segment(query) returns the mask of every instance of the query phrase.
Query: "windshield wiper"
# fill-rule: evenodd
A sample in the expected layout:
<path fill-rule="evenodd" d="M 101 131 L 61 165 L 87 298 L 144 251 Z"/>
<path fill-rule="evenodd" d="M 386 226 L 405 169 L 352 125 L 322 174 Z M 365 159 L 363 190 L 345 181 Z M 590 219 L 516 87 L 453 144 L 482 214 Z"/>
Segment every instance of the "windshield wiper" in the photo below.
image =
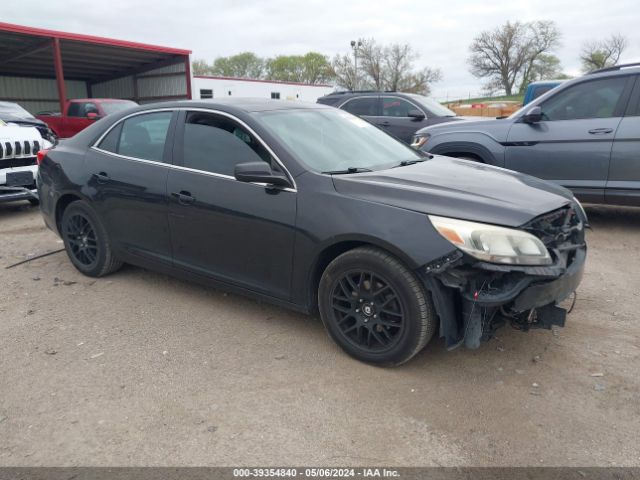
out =
<path fill-rule="evenodd" d="M 327 174 L 349 174 L 356 173 L 370 172 L 374 171 L 368 168 L 360 167 L 349 167 L 349 168 L 342 170 L 327 171 L 323 171 L 322 173 Z"/>
<path fill-rule="evenodd" d="M 424 162 L 426 160 L 431 157 L 427 157 L 427 158 L 416 159 L 410 160 L 404 160 L 402 161 L 398 164 L 393 166 L 392 168 L 396 168 L 398 167 L 412 165 L 416 163 Z"/>

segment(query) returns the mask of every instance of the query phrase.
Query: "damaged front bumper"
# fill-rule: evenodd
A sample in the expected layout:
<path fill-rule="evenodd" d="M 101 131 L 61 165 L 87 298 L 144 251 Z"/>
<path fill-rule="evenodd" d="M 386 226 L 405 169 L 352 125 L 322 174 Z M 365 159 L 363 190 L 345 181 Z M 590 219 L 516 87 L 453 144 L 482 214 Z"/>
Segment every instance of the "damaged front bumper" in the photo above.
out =
<path fill-rule="evenodd" d="M 482 340 L 488 340 L 496 329 L 509 322 L 514 328 L 524 331 L 535 328 L 550 329 L 553 325 L 564 326 L 566 313 L 558 304 L 575 292 L 582 279 L 586 258 L 587 247 L 584 241 L 584 228 L 572 229 L 572 234 L 545 238 L 545 242 L 554 258 L 554 264 L 547 266 L 498 265 L 479 261 L 458 250 L 423 267 L 418 272 L 426 287 L 431 293 L 436 310 L 440 318 L 440 336 L 445 338 L 447 348 L 452 349 L 462 344 L 469 348 L 478 348 Z"/>

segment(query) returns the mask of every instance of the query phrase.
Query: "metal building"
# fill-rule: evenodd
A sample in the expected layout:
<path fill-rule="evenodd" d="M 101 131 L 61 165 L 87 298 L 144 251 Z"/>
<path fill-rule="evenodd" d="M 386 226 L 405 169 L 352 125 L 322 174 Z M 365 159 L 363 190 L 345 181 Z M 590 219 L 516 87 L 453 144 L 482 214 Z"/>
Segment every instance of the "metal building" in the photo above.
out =
<path fill-rule="evenodd" d="M 0 22 L 0 100 L 16 102 L 34 114 L 43 111 L 62 111 L 67 98 L 121 98 L 143 103 L 174 99 L 191 99 L 191 87 L 190 51 L 186 50 L 22 26 Z"/>
<path fill-rule="evenodd" d="M 193 79 L 194 87 L 194 98 L 204 99 L 213 98 L 238 97 L 269 98 L 274 99 L 306 101 L 315 103 L 318 98 L 334 91 L 334 86 L 321 84 L 317 85 L 293 82 L 263 80 L 213 76 L 201 76 L 195 75 Z"/>

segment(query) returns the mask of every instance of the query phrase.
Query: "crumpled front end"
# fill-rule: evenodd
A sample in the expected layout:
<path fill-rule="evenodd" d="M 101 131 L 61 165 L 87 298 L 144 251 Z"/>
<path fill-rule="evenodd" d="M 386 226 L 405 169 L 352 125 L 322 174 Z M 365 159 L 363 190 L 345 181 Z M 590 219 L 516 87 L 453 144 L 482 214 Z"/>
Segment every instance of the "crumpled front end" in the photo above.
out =
<path fill-rule="evenodd" d="M 557 305 L 572 295 L 581 282 L 586 258 L 585 227 L 589 225 L 581 208 L 577 202 L 535 218 L 520 228 L 541 240 L 553 259 L 553 264 L 541 266 L 507 265 L 484 262 L 458 250 L 421 268 L 419 273 L 430 292 L 440 318 L 440 336 L 445 337 L 447 347 L 451 349 L 463 344 L 469 348 L 477 348 L 482 340 L 488 340 L 496 329 L 508 323 L 515 328 L 524 331 L 535 328 L 550 329 L 553 325 L 564 326 L 567 311 Z"/>

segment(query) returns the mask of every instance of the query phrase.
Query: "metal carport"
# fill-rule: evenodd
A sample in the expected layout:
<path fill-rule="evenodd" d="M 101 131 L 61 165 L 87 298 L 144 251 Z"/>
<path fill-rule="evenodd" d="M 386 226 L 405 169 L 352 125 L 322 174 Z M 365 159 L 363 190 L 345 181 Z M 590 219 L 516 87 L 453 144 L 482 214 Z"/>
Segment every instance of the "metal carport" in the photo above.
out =
<path fill-rule="evenodd" d="M 190 51 L 126 41 L 29 27 L 0 22 L 0 100 L 17 102 L 33 113 L 44 110 L 62 110 L 67 98 L 126 98 L 142 103 L 174 99 L 191 98 L 191 86 Z"/>

